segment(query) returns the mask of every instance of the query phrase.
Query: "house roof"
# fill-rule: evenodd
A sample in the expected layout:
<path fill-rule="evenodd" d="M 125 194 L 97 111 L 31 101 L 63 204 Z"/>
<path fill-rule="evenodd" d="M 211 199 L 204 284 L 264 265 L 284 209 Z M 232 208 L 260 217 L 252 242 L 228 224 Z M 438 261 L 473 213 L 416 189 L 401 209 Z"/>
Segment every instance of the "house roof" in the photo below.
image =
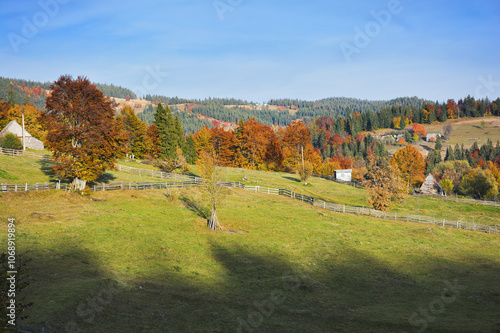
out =
<path fill-rule="evenodd" d="M 438 188 L 442 188 L 436 180 L 434 176 L 430 173 L 429 173 L 421 187 L 421 188 L 432 185 L 435 186 L 437 186 Z"/>
<path fill-rule="evenodd" d="M 345 169 L 341 170 L 335 170 L 335 172 L 342 173 L 352 173 L 352 169 Z"/>
<path fill-rule="evenodd" d="M 19 137 L 23 137 L 23 133 L 22 126 L 19 124 L 14 120 L 12 120 L 12 121 L 8 123 L 6 127 L 0 131 L 0 136 L 2 136 L 8 133 L 12 133 Z M 25 137 L 30 137 L 32 136 L 25 128 L 24 133 Z"/>

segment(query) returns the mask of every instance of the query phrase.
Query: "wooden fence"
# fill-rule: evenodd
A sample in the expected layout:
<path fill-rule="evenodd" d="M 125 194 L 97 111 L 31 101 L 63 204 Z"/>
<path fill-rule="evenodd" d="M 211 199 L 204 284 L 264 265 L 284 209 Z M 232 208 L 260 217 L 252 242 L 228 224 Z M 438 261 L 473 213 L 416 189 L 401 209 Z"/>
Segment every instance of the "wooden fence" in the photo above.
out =
<path fill-rule="evenodd" d="M 134 190 L 157 189 L 177 188 L 186 187 L 194 187 L 199 186 L 199 182 L 192 181 L 188 181 L 176 182 L 174 181 L 170 182 L 167 181 L 163 182 L 145 182 L 127 183 L 123 182 L 106 184 L 104 182 L 100 185 L 93 185 L 92 189 L 94 192 L 97 191 L 123 190 Z"/>
<path fill-rule="evenodd" d="M 246 186 L 245 189 L 254 192 L 281 195 L 305 202 L 318 207 L 344 213 L 349 213 L 391 220 L 422 223 L 431 224 L 439 226 L 444 226 L 467 230 L 489 233 L 500 234 L 500 225 L 493 226 L 474 223 L 459 220 L 455 221 L 426 216 L 386 212 L 368 208 L 341 204 L 337 204 L 316 199 L 310 196 L 304 195 L 285 189 L 279 189 L 256 186 Z"/>
<path fill-rule="evenodd" d="M 368 208 L 337 204 L 316 199 L 310 196 L 305 195 L 286 189 L 280 189 L 257 186 L 250 186 L 237 182 L 225 182 L 219 184 L 222 186 L 242 188 L 248 191 L 286 196 L 287 197 L 309 203 L 309 204 L 338 212 L 349 213 L 399 221 L 424 223 L 461 229 L 478 231 L 482 232 L 500 234 L 500 227 L 485 225 L 458 220 L 459 221 L 452 221 L 425 216 L 406 214 L 391 213 Z M 144 175 L 161 178 L 173 179 L 173 181 L 158 182 L 116 183 L 96 185 L 93 186 L 93 191 L 102 191 L 131 189 L 135 190 L 192 187 L 200 186 L 203 182 L 203 178 L 168 173 L 152 170 L 141 169 L 120 165 L 116 165 L 119 170 Z M 69 184 L 51 183 L 46 183 L 40 184 L 7 185 L 0 185 L 0 191 L 5 192 L 12 192 L 33 191 L 55 189 L 68 190 Z M 454 201 L 477 204 L 485 204 L 497 207 L 497 203 L 471 199 L 462 199 L 452 198 L 447 201 Z M 18 155 L 36 154 L 30 152 L 7 149 L 0 148 L 0 153 Z M 49 155 L 38 154 L 38 158 L 50 158 Z M 330 179 L 340 183 L 347 183 L 332 179 Z M 443 199 L 436 195 L 436 198 Z"/>
<path fill-rule="evenodd" d="M 485 225 L 458 220 L 459 221 L 453 221 L 426 216 L 407 214 L 402 214 L 386 212 L 368 208 L 339 204 L 318 200 L 313 197 L 299 193 L 286 189 L 281 189 L 258 186 L 248 186 L 239 182 L 224 182 L 219 185 L 234 188 L 241 188 L 256 193 L 279 195 L 305 202 L 318 207 L 344 213 L 349 213 L 391 220 L 424 223 L 440 226 L 445 226 L 462 229 L 490 233 L 500 234 L 500 227 Z M 197 178 L 197 181 L 174 181 L 152 182 L 143 182 L 127 183 L 123 182 L 97 185 L 92 186 L 93 191 L 130 190 L 163 189 L 173 188 L 194 187 L 200 186 L 203 183 L 201 178 Z M 52 183 L 45 183 L 41 184 L 0 185 L 0 191 L 7 192 L 13 192 L 34 191 L 54 189 L 68 190 L 69 184 Z"/>
<path fill-rule="evenodd" d="M 0 146 L 0 154 L 2 154 L 12 156 L 25 156 L 40 159 L 48 159 L 50 160 L 52 156 L 50 155 L 28 151 L 10 149 L 6 148 L 1 148 Z"/>
<path fill-rule="evenodd" d="M 321 178 L 336 182 L 340 184 L 342 184 L 350 186 L 361 189 L 364 189 L 364 186 L 360 184 L 362 183 L 350 181 L 345 181 L 337 179 L 334 176 L 328 175 L 313 174 L 314 178 L 315 177 Z"/>
<path fill-rule="evenodd" d="M 58 182 L 56 183 L 43 183 L 27 184 L 29 183 L 21 184 L 13 184 L 15 185 L 7 184 L 0 184 L 0 192 L 17 192 L 36 191 L 53 189 L 68 190 L 69 186 L 68 184 L 62 184 Z"/>
<path fill-rule="evenodd" d="M 114 165 L 119 171 L 137 174 L 141 176 L 147 176 L 157 178 L 168 179 L 172 179 L 178 181 L 198 181 L 200 178 L 192 176 L 176 174 L 174 173 L 170 173 L 154 170 L 143 169 L 116 164 Z"/>
<path fill-rule="evenodd" d="M 433 195 L 429 194 L 424 194 L 414 193 L 411 195 L 416 197 L 431 198 L 451 202 L 464 203 L 478 205 L 491 206 L 496 207 L 500 207 L 500 202 L 498 201 L 494 201 L 480 200 L 468 198 L 461 198 L 450 196 Z"/>

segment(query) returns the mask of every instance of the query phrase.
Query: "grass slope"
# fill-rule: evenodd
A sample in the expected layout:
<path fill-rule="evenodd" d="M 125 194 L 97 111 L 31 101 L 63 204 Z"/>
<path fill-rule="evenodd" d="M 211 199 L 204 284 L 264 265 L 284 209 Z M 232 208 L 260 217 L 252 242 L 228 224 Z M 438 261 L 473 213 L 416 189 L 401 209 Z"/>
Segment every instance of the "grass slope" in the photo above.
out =
<path fill-rule="evenodd" d="M 222 225 L 233 232 L 209 232 L 205 220 L 179 200 L 166 199 L 165 190 L 94 192 L 90 198 L 58 191 L 2 194 L 0 200 L 0 219 L 16 218 L 18 252 L 35 259 L 30 263 L 31 283 L 25 294 L 35 305 L 28 310 L 29 324 L 46 326 L 55 332 L 72 331 L 77 327 L 83 332 L 329 332 L 369 332 L 416 331 L 425 323 L 418 313 L 435 306 L 436 311 L 427 322 L 429 331 L 450 332 L 493 331 L 499 323 L 500 287 L 498 280 L 500 273 L 500 237 L 492 235 L 409 223 L 400 223 L 327 211 L 282 197 L 232 190 L 219 214 Z M 201 198 L 197 190 L 187 190 L 182 193 L 193 200 Z M 460 286 L 455 292 L 444 292 L 449 283 Z M 447 304 L 439 308 L 441 295 L 446 296 Z M 6 243 L 6 233 L 2 230 L 0 242 Z"/>
<path fill-rule="evenodd" d="M 301 184 L 298 175 L 276 172 L 271 172 L 232 168 L 224 168 L 227 181 L 239 181 L 248 185 L 278 188 L 287 188 L 303 194 L 310 195 L 316 198 L 337 203 L 356 206 L 367 206 L 367 193 L 364 189 L 360 189 L 315 177 L 309 179 L 308 185 Z M 459 220 L 484 224 L 495 225 L 500 223 L 500 208 L 440 201 L 430 198 L 422 198 L 408 197 L 403 205 L 397 206 L 392 210 L 399 213 L 416 214 L 451 220 Z M 18 179 L 1 180 L 0 183 L 18 184 L 57 181 L 50 170 L 50 164 L 46 161 L 25 157 L 16 157 L 0 155 L 0 164 L 1 168 Z M 108 171 L 97 181 L 98 183 L 158 181 L 161 179 L 141 176 L 124 172 Z M 145 169 L 156 169 L 152 166 L 138 163 L 120 161 L 119 164 Z M 197 166 L 190 166 L 193 174 L 197 173 Z M 247 177 L 248 181 L 243 181 L 243 177 Z"/>

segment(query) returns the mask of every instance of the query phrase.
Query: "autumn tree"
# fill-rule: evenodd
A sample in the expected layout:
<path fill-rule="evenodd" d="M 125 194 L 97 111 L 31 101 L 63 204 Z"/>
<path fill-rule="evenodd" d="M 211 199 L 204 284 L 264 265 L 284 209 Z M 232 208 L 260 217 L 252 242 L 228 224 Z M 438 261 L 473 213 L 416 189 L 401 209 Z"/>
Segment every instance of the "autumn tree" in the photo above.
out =
<path fill-rule="evenodd" d="M 26 130 L 34 137 L 38 139 L 44 141 L 46 133 L 44 124 L 41 120 L 41 113 L 36 107 L 31 104 L 21 106 L 17 105 L 17 104 L 9 108 L 7 112 L 7 121 L 9 122 L 13 120 L 17 121 L 18 124 L 22 125 L 22 119 L 24 114 L 24 121 Z"/>
<path fill-rule="evenodd" d="M 225 190 L 221 184 L 223 180 L 222 168 L 217 165 L 217 158 L 214 151 L 208 152 L 201 149 L 197 163 L 199 175 L 203 178 L 202 185 L 203 196 L 205 200 L 209 205 L 211 210 L 211 216 L 207 223 L 208 228 L 212 230 L 221 229 L 217 215 L 217 210 L 220 206 L 225 196 Z"/>
<path fill-rule="evenodd" d="M 439 181 L 439 184 L 445 193 L 445 195 L 451 194 L 453 190 L 454 186 L 452 181 L 448 179 L 444 179 L 444 178 Z"/>
<path fill-rule="evenodd" d="M 477 168 L 470 171 L 463 177 L 461 186 L 463 192 L 470 196 L 481 199 L 488 199 L 492 198 L 496 196 L 498 192 L 498 186 L 495 178 L 490 170 L 484 170 Z"/>
<path fill-rule="evenodd" d="M 249 118 L 241 127 L 241 134 L 238 138 L 240 142 L 241 152 L 243 156 L 246 160 L 249 167 L 255 169 L 262 168 L 265 163 L 266 152 L 270 137 L 274 134 L 273 130 L 268 126 L 263 125 L 256 121 L 255 118 Z"/>
<path fill-rule="evenodd" d="M 417 123 L 413 123 L 412 125 L 413 133 L 417 135 L 418 135 L 419 138 L 422 138 L 426 136 L 427 134 L 426 128 L 421 124 Z"/>
<path fill-rule="evenodd" d="M 114 111 L 110 102 L 105 99 L 101 91 L 85 77 L 79 77 L 74 81 L 71 76 L 65 75 L 51 85 L 52 93 L 46 100 L 46 107 L 42 115 L 47 128 L 46 147 L 54 153 L 52 158 L 54 162 L 53 171 L 62 178 L 74 178 L 75 187 L 82 191 L 87 181 L 94 181 L 108 169 L 113 169 L 117 158 L 123 156 L 126 137 L 123 136 L 119 123 L 114 119 Z"/>
<path fill-rule="evenodd" d="M 147 127 L 146 136 L 146 143 L 147 141 L 146 148 L 146 156 L 150 159 L 156 159 L 160 157 L 161 153 L 161 142 L 160 133 L 158 129 L 155 124 L 152 124 Z"/>
<path fill-rule="evenodd" d="M 267 163 L 267 169 L 274 171 L 278 171 L 281 169 L 284 158 L 283 149 L 282 151 L 281 143 L 277 135 L 274 132 L 270 133 L 270 138 L 266 150 L 265 155 L 265 159 Z"/>
<path fill-rule="evenodd" d="M 393 206 L 393 204 L 405 198 L 407 188 L 400 177 L 400 173 L 398 168 L 388 162 L 386 158 L 381 158 L 374 156 L 370 156 L 367 171 L 364 177 L 365 181 L 363 183 L 369 194 L 368 203 L 378 210 L 387 211 Z"/>
<path fill-rule="evenodd" d="M 210 130 L 211 143 L 221 165 L 222 166 L 235 167 L 236 159 L 236 154 L 238 147 L 238 141 L 236 137 L 232 131 L 226 131 L 221 127 L 215 127 Z"/>
<path fill-rule="evenodd" d="M 458 117 L 458 108 L 456 102 L 452 99 L 448 99 L 447 104 L 447 108 L 446 110 L 448 119 L 454 119 Z"/>
<path fill-rule="evenodd" d="M 147 131 L 147 127 L 146 123 L 140 120 L 131 107 L 127 105 L 122 109 L 117 117 L 118 122 L 122 124 L 123 129 L 127 138 L 127 142 L 126 145 L 130 153 L 134 154 L 134 156 L 139 158 L 143 158 L 147 151 L 147 137 L 146 135 Z"/>
<path fill-rule="evenodd" d="M 424 173 L 426 169 L 426 165 L 423 157 L 421 153 L 414 147 L 408 144 L 406 147 L 399 150 L 395 153 L 390 163 L 399 170 L 401 177 L 405 183 L 409 187 L 419 187 L 423 183 L 425 178 Z"/>
<path fill-rule="evenodd" d="M 291 123 L 286 127 L 283 138 L 284 152 L 284 161 L 283 163 L 287 170 L 297 170 L 302 162 L 302 153 L 310 144 L 312 148 L 311 139 L 311 135 L 307 127 L 301 121 L 296 121 Z"/>

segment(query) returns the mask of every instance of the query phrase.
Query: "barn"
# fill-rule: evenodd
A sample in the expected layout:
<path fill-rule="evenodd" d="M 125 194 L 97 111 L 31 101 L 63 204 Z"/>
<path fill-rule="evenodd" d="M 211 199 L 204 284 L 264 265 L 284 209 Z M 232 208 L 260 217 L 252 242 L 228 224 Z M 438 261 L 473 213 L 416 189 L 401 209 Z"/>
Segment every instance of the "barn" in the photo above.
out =
<path fill-rule="evenodd" d="M 14 120 L 9 122 L 5 128 L 0 131 L 0 137 L 8 133 L 12 133 L 18 137 L 22 142 L 23 138 L 23 129 L 21 125 Z M 25 129 L 24 131 L 25 143 L 25 147 L 28 148 L 38 150 L 44 150 L 44 143 L 41 141 L 35 138 L 29 133 Z"/>
<path fill-rule="evenodd" d="M 352 169 L 346 169 L 342 170 L 335 170 L 335 178 L 338 180 L 349 182 L 351 181 L 352 171 Z"/>
<path fill-rule="evenodd" d="M 420 189 L 421 193 L 424 194 L 440 195 L 444 192 L 443 191 L 441 187 L 437 182 L 433 175 L 430 173 L 426 178 Z"/>

